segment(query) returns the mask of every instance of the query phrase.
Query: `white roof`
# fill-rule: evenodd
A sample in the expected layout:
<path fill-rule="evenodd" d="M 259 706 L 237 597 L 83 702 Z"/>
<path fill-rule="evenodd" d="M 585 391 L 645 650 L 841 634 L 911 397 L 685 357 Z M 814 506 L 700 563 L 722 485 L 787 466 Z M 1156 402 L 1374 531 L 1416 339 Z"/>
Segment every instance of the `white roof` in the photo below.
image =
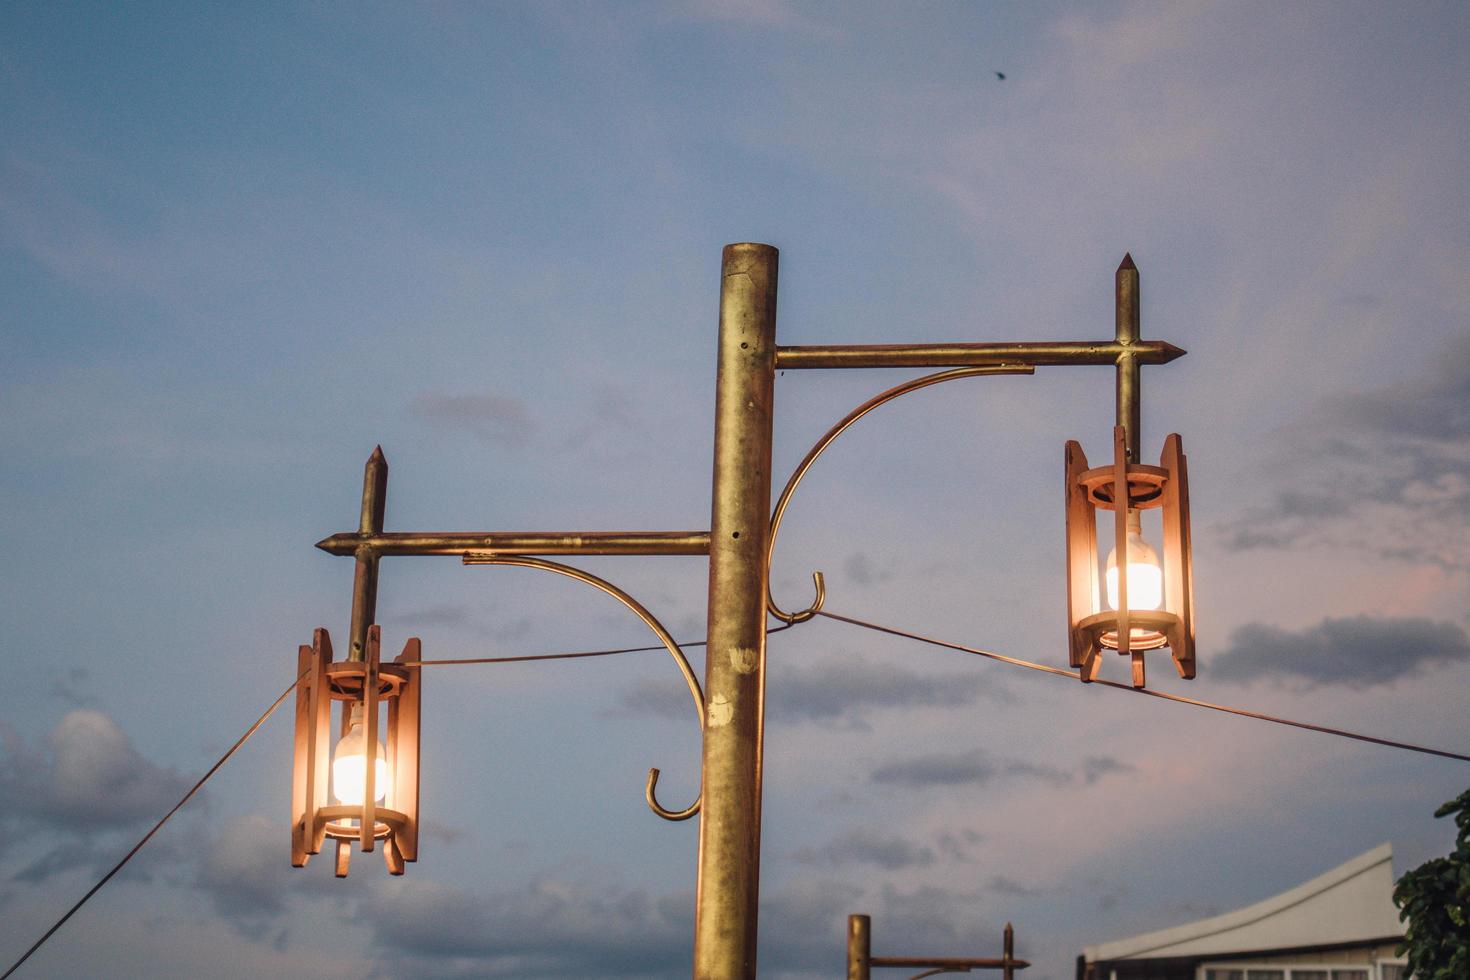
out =
<path fill-rule="evenodd" d="M 1385 843 L 1303 884 L 1242 909 L 1171 928 L 1086 947 L 1084 953 L 1087 961 L 1218 955 L 1356 942 L 1404 935 L 1393 901 L 1392 845 Z"/>

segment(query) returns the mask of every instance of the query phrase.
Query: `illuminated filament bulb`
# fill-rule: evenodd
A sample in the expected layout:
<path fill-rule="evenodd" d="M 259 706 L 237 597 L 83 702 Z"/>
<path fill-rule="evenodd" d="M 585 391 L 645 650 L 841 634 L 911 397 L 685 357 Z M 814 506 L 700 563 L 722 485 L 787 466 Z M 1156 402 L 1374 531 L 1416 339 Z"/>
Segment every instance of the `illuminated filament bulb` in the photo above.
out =
<path fill-rule="evenodd" d="M 331 768 L 333 791 L 339 802 L 348 805 L 361 805 L 364 801 L 366 785 L 367 754 L 365 730 L 362 719 L 362 704 L 352 704 L 349 729 L 337 744 Z M 374 779 L 375 801 L 381 801 L 385 798 L 389 775 L 384 745 L 378 740 L 375 745 Z"/>
<path fill-rule="evenodd" d="M 1143 538 L 1141 532 L 1141 518 L 1138 511 L 1132 510 L 1127 515 L 1126 551 L 1127 596 L 1129 608 L 1135 610 L 1157 610 L 1163 605 L 1163 575 L 1160 560 L 1156 552 Z M 1115 547 L 1107 557 L 1105 577 L 1107 603 L 1113 611 L 1119 608 L 1118 554 Z"/>

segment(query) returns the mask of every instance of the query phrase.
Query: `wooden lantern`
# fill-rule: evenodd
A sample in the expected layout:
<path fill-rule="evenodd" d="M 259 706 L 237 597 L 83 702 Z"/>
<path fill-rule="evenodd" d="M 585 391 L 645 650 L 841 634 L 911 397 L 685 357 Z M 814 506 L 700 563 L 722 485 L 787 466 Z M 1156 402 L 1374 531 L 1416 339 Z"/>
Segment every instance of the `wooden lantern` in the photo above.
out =
<path fill-rule="evenodd" d="M 1131 657 L 1133 687 L 1145 687 L 1144 651 L 1168 646 L 1181 678 L 1195 677 L 1194 617 L 1186 460 L 1178 434 L 1167 436 L 1158 467 L 1127 463 L 1124 429 L 1114 429 L 1114 464 L 1090 470 L 1080 444 L 1070 440 L 1065 447 L 1068 603 L 1070 663 L 1085 683 L 1096 679 L 1105 648 Z M 1163 595 L 1160 609 L 1129 609 L 1126 568 L 1128 513 L 1160 507 L 1163 527 Z M 1117 610 L 1105 609 L 1099 575 L 1096 511 L 1114 511 L 1114 543 L 1121 569 L 1117 577 Z"/>
<path fill-rule="evenodd" d="M 418 821 L 421 646 L 418 638 L 410 638 L 394 664 L 380 664 L 380 627 L 374 624 L 369 630 L 363 660 L 334 662 L 328 630 L 315 629 L 312 645 L 299 648 L 292 806 L 292 865 L 304 867 L 311 855 L 319 853 L 326 839 L 335 840 L 336 876 L 346 877 L 352 841 L 369 853 L 381 839 L 389 873 L 403 875 L 406 861 L 416 861 L 419 830 Z M 343 702 L 339 736 L 347 733 L 354 705 L 359 705 L 369 757 L 362 804 L 329 803 L 332 739 L 331 702 Z M 379 738 L 379 703 L 387 701 L 386 757 L 389 785 L 381 803 L 376 801 L 375 765 L 370 762 Z"/>

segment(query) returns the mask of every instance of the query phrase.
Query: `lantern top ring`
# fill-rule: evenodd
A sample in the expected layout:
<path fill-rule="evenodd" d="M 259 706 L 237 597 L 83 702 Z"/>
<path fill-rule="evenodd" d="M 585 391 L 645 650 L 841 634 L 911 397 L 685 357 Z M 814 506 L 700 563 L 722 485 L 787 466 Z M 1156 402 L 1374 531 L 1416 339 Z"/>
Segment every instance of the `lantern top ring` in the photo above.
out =
<path fill-rule="evenodd" d="M 363 679 L 366 665 L 361 661 L 340 661 L 329 664 L 325 669 L 330 695 L 333 700 L 358 701 L 363 699 Z M 396 664 L 381 664 L 376 667 L 379 682 L 378 699 L 389 699 L 398 697 L 409 678 L 409 668 Z"/>
<path fill-rule="evenodd" d="M 1169 479 L 1169 471 L 1161 467 L 1141 464 L 1129 464 L 1126 468 L 1129 491 L 1128 507 L 1134 511 L 1160 507 L 1163 503 L 1164 488 Z M 1085 470 L 1078 479 L 1090 502 L 1097 509 L 1114 510 L 1116 467 L 1111 465 Z"/>

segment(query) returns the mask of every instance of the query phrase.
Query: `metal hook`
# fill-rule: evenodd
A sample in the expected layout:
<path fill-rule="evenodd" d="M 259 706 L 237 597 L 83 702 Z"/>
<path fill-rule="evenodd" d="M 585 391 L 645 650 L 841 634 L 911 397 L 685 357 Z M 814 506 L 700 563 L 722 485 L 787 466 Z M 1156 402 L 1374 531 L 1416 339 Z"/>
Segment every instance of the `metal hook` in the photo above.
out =
<path fill-rule="evenodd" d="M 1035 369 L 1030 365 L 998 364 L 952 369 L 915 378 L 888 389 L 864 402 L 837 423 L 814 444 L 793 472 L 778 499 L 772 513 L 767 552 L 767 567 L 768 577 L 766 607 L 770 615 L 790 625 L 810 620 L 820 612 L 825 602 L 826 591 L 822 571 L 814 572 L 815 598 L 812 604 L 801 611 L 789 613 L 781 609 L 770 592 L 769 571 L 780 526 L 791 497 L 811 466 L 833 441 L 857 421 L 874 409 L 907 393 L 948 381 L 967 377 L 1010 374 L 1033 374 Z"/>
<path fill-rule="evenodd" d="M 571 566 L 528 556 L 475 554 L 466 553 L 462 560 L 464 565 L 504 565 L 544 570 L 565 576 L 592 586 L 616 599 L 632 611 L 653 631 L 676 661 L 693 699 L 702 734 L 705 720 L 705 705 L 704 696 L 696 676 L 677 643 L 657 619 L 643 606 L 624 591 L 597 576 Z M 702 802 L 702 787 L 694 802 L 685 810 L 671 811 L 658 803 L 655 793 L 659 772 L 658 768 L 650 768 L 645 793 L 646 803 L 656 815 L 671 821 L 685 820 L 699 812 Z"/>
<path fill-rule="evenodd" d="M 689 807 L 680 811 L 671 811 L 665 808 L 656 799 L 656 788 L 661 771 L 656 767 L 649 770 L 645 788 L 645 800 L 650 809 L 656 814 L 664 819 L 671 821 L 680 821 L 688 819 L 698 813 L 702 802 L 702 795 Z"/>

